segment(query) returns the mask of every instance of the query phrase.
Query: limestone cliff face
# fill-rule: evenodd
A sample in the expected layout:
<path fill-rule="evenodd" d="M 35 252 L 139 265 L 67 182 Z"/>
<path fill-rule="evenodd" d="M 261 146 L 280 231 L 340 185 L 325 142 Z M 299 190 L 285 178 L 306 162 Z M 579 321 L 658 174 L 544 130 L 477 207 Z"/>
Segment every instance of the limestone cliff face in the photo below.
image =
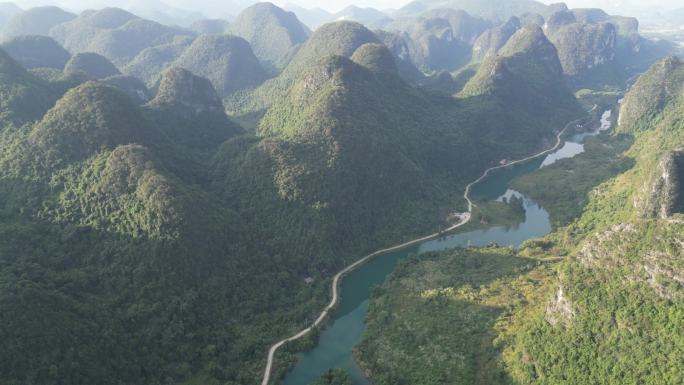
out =
<path fill-rule="evenodd" d="M 667 154 L 659 163 L 653 179 L 646 183 L 642 190 L 642 199 L 635 201 L 643 215 L 650 218 L 660 218 L 665 219 L 677 213 L 684 213 L 684 148 L 682 148 Z"/>
<path fill-rule="evenodd" d="M 618 122 L 618 130 L 622 132 L 630 132 L 639 131 L 642 125 L 653 119 L 655 115 L 660 114 L 668 105 L 681 98 L 684 82 L 684 63 L 677 57 L 668 57 L 655 64 L 639 78 L 625 98 L 620 110 L 620 114 Z"/>
<path fill-rule="evenodd" d="M 513 17 L 503 24 L 488 30 L 478 37 L 473 46 L 472 57 L 473 61 L 481 61 L 490 56 L 496 55 L 497 51 L 504 46 L 511 36 L 521 28 L 521 22 L 519 18 Z"/>
<path fill-rule="evenodd" d="M 616 56 L 616 48 L 617 32 L 615 26 L 610 23 L 586 24 L 575 22 L 552 28 L 547 26 L 547 34 L 558 50 L 559 57 L 565 74 L 569 76 L 577 76 L 587 71 L 603 66 L 612 64 Z"/>

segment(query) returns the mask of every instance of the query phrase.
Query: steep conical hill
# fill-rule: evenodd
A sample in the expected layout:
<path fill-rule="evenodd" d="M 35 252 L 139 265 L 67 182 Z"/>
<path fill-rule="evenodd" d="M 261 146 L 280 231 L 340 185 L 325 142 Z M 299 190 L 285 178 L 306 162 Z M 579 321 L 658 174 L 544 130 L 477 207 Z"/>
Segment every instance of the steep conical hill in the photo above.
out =
<path fill-rule="evenodd" d="M 517 17 L 513 17 L 503 24 L 487 30 L 475 40 L 472 50 L 472 60 L 475 62 L 481 61 L 490 56 L 496 55 L 499 49 L 503 47 L 517 30 L 521 28 L 521 21 Z"/>
<path fill-rule="evenodd" d="M 239 37 L 224 35 L 202 35 L 196 39 L 184 53 L 174 62 L 175 66 L 181 67 L 189 70 L 195 74 L 206 78 L 210 80 L 219 94 L 224 97 L 237 91 L 256 87 L 264 81 L 267 77 L 266 73 L 261 66 L 258 60 L 254 55 L 248 42 Z"/>
<path fill-rule="evenodd" d="M 226 115 L 221 100 L 208 80 L 194 75 L 183 68 L 171 67 L 162 74 L 156 97 L 146 106 L 153 114 L 157 123 L 170 137 L 173 141 L 180 145 L 193 147 L 208 148 L 216 147 L 229 138 L 241 131 L 238 126 L 231 122 Z"/>
<path fill-rule="evenodd" d="M 158 81 L 161 73 L 183 54 L 183 52 L 194 42 L 194 37 L 188 36 L 176 36 L 172 42 L 144 49 L 121 69 L 126 73 L 139 78 L 145 82 L 149 87 L 153 87 Z"/>
<path fill-rule="evenodd" d="M 71 56 L 67 51 L 54 40 L 45 36 L 18 36 L 7 41 L 2 44 L 2 48 L 17 61 L 26 68 L 37 68 L 44 67 L 62 70 Z"/>
<path fill-rule="evenodd" d="M 380 43 L 378 39 L 370 30 L 358 23 L 341 21 L 327 24 L 319 27 L 307 42 L 301 48 L 293 59 L 280 75 L 267 81 L 247 97 L 242 97 L 232 100 L 228 107 L 233 113 L 242 114 L 259 113 L 267 108 L 280 98 L 285 95 L 293 83 L 311 64 L 331 55 L 337 55 L 349 57 L 362 45 L 368 43 Z"/>
<path fill-rule="evenodd" d="M 0 49 L 0 119 L 4 124 L 11 123 L 20 124 L 27 121 L 39 119 L 54 103 L 58 96 L 58 91 L 53 89 L 47 82 L 29 73 L 3 50 Z"/>
<path fill-rule="evenodd" d="M 652 176 L 644 187 L 642 193 L 645 197 L 639 208 L 642 214 L 651 218 L 660 218 L 665 219 L 677 214 L 684 214 L 684 148 L 680 148 L 664 155 L 660 160 Z"/>
<path fill-rule="evenodd" d="M 113 76 L 120 75 L 120 71 L 108 59 L 101 55 L 89 52 L 87 53 L 79 53 L 75 55 L 69 60 L 64 68 L 64 73 L 76 73 L 81 72 L 94 79 L 99 79 Z"/>
<path fill-rule="evenodd" d="M 458 96 L 465 102 L 488 107 L 492 116 L 508 116 L 511 126 L 523 128 L 517 135 L 538 135 L 552 137 L 552 129 L 559 129 L 569 121 L 582 115 L 581 109 L 574 96 L 566 84 L 556 50 L 546 37 L 540 27 L 528 25 L 516 32 L 502 49 L 497 57 L 491 57 L 482 63 L 475 74 L 466 84 Z M 492 141 L 503 140 L 506 130 L 484 128 L 484 132 L 491 132 L 494 136 Z M 554 127 L 534 126 L 534 122 L 553 122 Z M 497 126 L 503 122 L 487 125 Z M 523 123 L 527 120 L 529 124 Z"/>
<path fill-rule="evenodd" d="M 82 12 L 79 16 L 69 21 L 53 27 L 50 31 L 50 36 L 61 43 L 64 47 L 74 53 L 85 52 L 91 50 L 90 44 L 97 34 L 104 30 L 114 29 L 122 26 L 132 20 L 138 19 L 138 17 L 131 13 L 119 8 L 104 8 L 96 11 L 92 10 Z"/>
<path fill-rule="evenodd" d="M 270 3 L 258 3 L 243 10 L 229 26 L 230 33 L 243 38 L 249 42 L 255 54 L 268 68 L 279 69 L 284 68 L 294 52 L 295 47 L 305 42 L 311 33 L 308 28 L 299 21 L 294 13 L 286 11 Z"/>
<path fill-rule="evenodd" d="M 357 49 L 351 57 L 352 61 L 365 67 L 374 72 L 398 73 L 397 65 L 392 54 L 385 45 L 376 43 L 369 43 L 363 45 Z"/>
<path fill-rule="evenodd" d="M 51 28 L 55 26 L 73 19 L 77 16 L 65 11 L 60 8 L 53 6 L 43 6 L 29 9 L 14 15 L 4 26 L 0 34 L 4 39 L 25 35 L 40 35 L 47 36 Z"/>
<path fill-rule="evenodd" d="M 491 27 L 490 23 L 482 19 L 473 16 L 461 10 L 445 9 L 437 9 L 423 13 L 419 17 L 400 20 L 392 24 L 390 28 L 404 32 L 408 35 L 409 51 L 414 63 L 424 71 L 455 70 L 461 67 L 470 61 L 473 41 L 487 29 Z"/>
<path fill-rule="evenodd" d="M 559 92 L 569 94 L 562 77 L 562 68 L 555 47 L 547 39 L 540 27 L 528 25 L 516 32 L 501 49 L 498 57 L 492 57 L 482 65 L 475 76 L 467 83 L 461 95 L 477 95 L 493 93 L 500 91 L 506 92 L 512 97 L 518 92 L 528 95 L 549 95 L 544 92 L 523 92 L 528 88 L 539 87 L 555 94 Z M 516 86 L 506 82 L 519 82 Z"/>
<path fill-rule="evenodd" d="M 119 75 L 115 75 L 99 80 L 104 84 L 109 85 L 118 89 L 130 97 L 134 101 L 139 104 L 143 104 L 152 99 L 153 95 L 151 92 L 140 79 L 132 76 Z"/>
<path fill-rule="evenodd" d="M 78 44 L 79 52 L 94 52 L 106 57 L 117 65 L 121 65 L 129 62 L 142 51 L 151 47 L 172 43 L 180 36 L 194 36 L 193 32 L 183 29 L 167 26 L 149 20 L 134 18 L 124 24 L 115 28 L 96 28 L 92 30 L 88 28 L 83 33 L 84 39 L 82 44 Z"/>
<path fill-rule="evenodd" d="M 636 132 L 650 126 L 654 118 L 669 106 L 683 99 L 684 87 L 684 63 L 678 57 L 668 57 L 655 64 L 639 78 L 624 99 L 620 110 L 618 130 L 622 132 Z"/>
<path fill-rule="evenodd" d="M 616 46 L 617 32 L 613 24 L 607 23 L 593 24 L 571 23 L 558 28 L 549 34 L 551 40 L 557 48 L 558 52 L 565 74 L 569 76 L 577 76 L 598 68 L 611 65 L 616 58 Z"/>
<path fill-rule="evenodd" d="M 114 88 L 91 81 L 77 87 L 67 92 L 34 128 L 30 136 L 30 143 L 38 148 L 49 164 L 58 165 L 86 159 L 104 149 L 110 149 L 120 144 L 149 142 L 151 129 L 143 117 L 140 110 L 129 97 Z"/>
<path fill-rule="evenodd" d="M 205 227 L 202 216 L 192 217 L 197 213 L 192 210 L 202 210 L 202 202 L 191 202 L 191 198 L 181 182 L 165 169 L 150 149 L 138 144 L 126 144 L 104 151 L 91 160 L 85 162 L 85 173 L 68 173 L 64 179 L 64 198 L 54 210 L 62 218 L 80 218 L 78 225 L 90 227 L 111 233 L 146 239 L 161 240 L 174 240 L 201 231 L 214 231 Z"/>

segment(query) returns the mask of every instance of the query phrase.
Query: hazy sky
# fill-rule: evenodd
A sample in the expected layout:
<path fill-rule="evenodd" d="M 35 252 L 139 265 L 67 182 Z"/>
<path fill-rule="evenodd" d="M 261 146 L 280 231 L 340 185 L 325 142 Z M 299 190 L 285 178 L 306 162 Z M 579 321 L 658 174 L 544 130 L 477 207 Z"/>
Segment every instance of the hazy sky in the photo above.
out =
<path fill-rule="evenodd" d="M 235 10 L 254 2 L 253 0 L 15 0 L 14 2 L 23 8 L 39 5 L 53 4 L 74 10 L 80 10 L 86 8 L 97 8 L 107 5 L 133 9 L 154 8 L 162 7 L 166 4 L 171 6 L 190 10 L 201 11 L 209 16 L 216 12 L 238 13 Z M 656 9 L 664 10 L 684 6 L 684 1 L 680 0 L 566 0 L 567 4 L 572 7 L 596 7 L 605 9 L 610 12 L 636 16 L 641 12 Z M 353 4 L 360 6 L 370 6 L 382 9 L 399 8 L 410 0 L 270 0 L 280 6 L 291 3 L 310 8 L 315 7 L 323 8 L 333 12 L 341 9 L 348 5 Z M 557 2 L 561 0 L 541 0 L 547 3 Z"/>

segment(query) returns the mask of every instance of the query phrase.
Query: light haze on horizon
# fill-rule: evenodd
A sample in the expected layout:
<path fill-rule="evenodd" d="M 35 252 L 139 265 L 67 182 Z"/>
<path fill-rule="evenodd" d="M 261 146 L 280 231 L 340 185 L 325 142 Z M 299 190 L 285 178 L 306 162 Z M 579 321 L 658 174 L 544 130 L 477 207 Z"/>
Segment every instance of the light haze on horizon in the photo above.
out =
<path fill-rule="evenodd" d="M 134 10 L 160 10 L 172 8 L 177 8 L 201 13 L 207 17 L 221 17 L 237 14 L 243 8 L 257 2 L 253 0 L 16 0 L 12 2 L 25 9 L 42 5 L 56 5 L 72 11 L 80 11 L 84 9 L 94 9 L 109 6 L 119 7 Z M 573 8 L 602 8 L 610 13 L 631 16 L 641 16 L 645 13 L 662 12 L 684 6 L 682 0 L 568 0 L 564 2 Z M 280 6 L 291 4 L 307 8 L 321 8 L 334 13 L 350 5 L 376 8 L 381 10 L 392 9 L 398 9 L 412 0 L 270 0 Z M 545 4 L 559 2 L 558 0 L 542 0 Z"/>

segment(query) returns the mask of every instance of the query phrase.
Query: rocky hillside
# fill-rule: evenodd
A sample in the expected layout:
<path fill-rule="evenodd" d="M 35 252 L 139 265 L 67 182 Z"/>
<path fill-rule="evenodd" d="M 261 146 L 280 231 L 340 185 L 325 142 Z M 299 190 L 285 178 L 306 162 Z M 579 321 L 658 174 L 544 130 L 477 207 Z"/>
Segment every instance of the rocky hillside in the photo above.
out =
<path fill-rule="evenodd" d="M 405 32 L 410 54 L 413 61 L 422 71 L 451 70 L 458 69 L 470 61 L 472 45 L 481 33 L 491 26 L 488 22 L 459 10 L 440 9 L 427 12 L 416 18 L 411 18 L 397 21 L 389 26 L 390 29 Z"/>
<path fill-rule="evenodd" d="M 668 57 L 653 65 L 646 73 L 642 75 L 632 88 L 632 92 L 628 93 L 625 98 L 621 109 L 618 128 L 622 131 L 639 131 L 648 127 L 658 115 L 679 101 L 684 87 L 684 64 L 678 57 Z"/>
<path fill-rule="evenodd" d="M 520 19 L 516 17 L 511 17 L 506 23 L 489 29 L 484 32 L 477 38 L 473 44 L 472 53 L 472 59 L 475 63 L 481 61 L 491 56 L 495 56 L 498 52 L 508 41 L 513 35 L 517 31 L 521 28 L 521 24 Z"/>

